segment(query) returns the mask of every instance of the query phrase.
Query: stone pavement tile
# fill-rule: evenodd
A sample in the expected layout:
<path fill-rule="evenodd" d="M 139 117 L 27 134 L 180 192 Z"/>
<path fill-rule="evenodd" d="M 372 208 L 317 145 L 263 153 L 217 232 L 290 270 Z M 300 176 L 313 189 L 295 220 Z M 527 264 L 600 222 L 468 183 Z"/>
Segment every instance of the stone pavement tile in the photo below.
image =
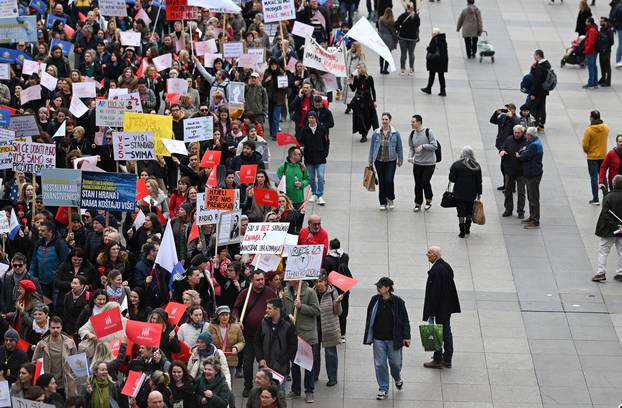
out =
<path fill-rule="evenodd" d="M 473 402 L 450 402 L 446 401 L 445 403 L 444 401 L 444 408 L 493 408 L 493 404 L 491 403 Z"/>
<path fill-rule="evenodd" d="M 527 370 L 529 369 L 533 370 L 534 368 L 531 354 L 518 354 L 496 353 L 486 353 L 486 361 L 488 369 L 523 369 Z"/>
<path fill-rule="evenodd" d="M 584 369 L 583 372 L 588 387 L 619 387 L 619 385 L 622 381 L 622 374 L 619 370 L 593 369 Z M 622 404 L 622 397 L 620 402 Z"/>
<path fill-rule="evenodd" d="M 512 338 L 484 337 L 484 348 L 487 353 L 498 353 L 521 354 L 525 354 L 529 353 L 529 348 L 527 338 L 524 337 Z"/>
<path fill-rule="evenodd" d="M 486 356 L 484 353 L 464 352 L 454 354 L 452 361 L 452 367 L 461 367 L 477 369 L 486 369 Z"/>
<path fill-rule="evenodd" d="M 585 386 L 585 378 L 582 371 L 580 369 L 570 370 L 564 370 L 557 367 L 549 367 L 549 368 L 536 369 L 536 374 L 538 379 L 538 383 L 541 387 L 546 386 Z"/>
<path fill-rule="evenodd" d="M 594 404 L 601 404 L 610 406 L 614 407 L 618 407 L 622 402 L 622 395 L 620 391 L 619 385 L 614 387 L 591 387 L 589 388 L 591 399 Z"/>
<path fill-rule="evenodd" d="M 468 352 L 483 352 L 484 348 L 482 339 L 479 335 L 475 336 L 468 336 L 454 335 L 454 349 L 455 353 Z"/>
<path fill-rule="evenodd" d="M 575 342 L 577 354 L 581 355 L 590 356 L 608 356 L 605 358 L 609 358 L 609 356 L 622 356 L 622 348 L 619 341 L 585 341 L 579 340 Z"/>
<path fill-rule="evenodd" d="M 529 346 L 532 354 L 565 354 L 576 355 L 577 351 L 575 347 L 575 343 L 571 339 L 566 340 L 552 339 L 529 339 Z"/>
<path fill-rule="evenodd" d="M 396 399 L 393 403 L 393 408 L 443 408 L 447 406 L 441 401 L 418 401 L 400 400 Z"/>
<path fill-rule="evenodd" d="M 539 388 L 535 386 L 499 385 L 491 385 L 493 403 L 541 403 Z"/>
<path fill-rule="evenodd" d="M 612 326 L 594 326 L 590 327 L 586 326 L 572 326 L 571 329 L 572 337 L 577 340 L 595 340 L 614 341 L 618 339 L 616 332 Z"/>
<path fill-rule="evenodd" d="M 378 386 L 375 380 L 373 381 L 347 381 L 344 387 L 344 399 L 368 399 L 375 398 L 375 396 L 378 392 Z M 372 363 L 373 366 L 373 360 Z"/>
<path fill-rule="evenodd" d="M 491 385 L 504 385 L 527 386 L 537 386 L 537 379 L 533 370 L 500 369 L 488 369 L 488 373 Z"/>
<path fill-rule="evenodd" d="M 540 386 L 542 401 L 544 406 L 549 403 L 562 404 L 590 404 L 591 402 L 590 395 L 585 385 L 576 384 L 572 386 Z"/>
<path fill-rule="evenodd" d="M 579 357 L 581 364 L 582 370 L 595 370 L 599 369 L 605 371 L 611 371 L 622 372 L 622 357 L 618 356 L 592 356 L 580 355 Z"/>
<path fill-rule="evenodd" d="M 443 399 L 441 389 L 441 384 L 420 383 L 405 381 L 402 391 L 394 390 L 393 397 L 394 401 L 442 401 Z"/>
<path fill-rule="evenodd" d="M 475 384 L 442 384 L 443 396 L 443 400 L 449 402 L 461 402 L 484 403 L 492 403 L 490 387 L 488 384 L 483 385 Z"/>
<path fill-rule="evenodd" d="M 557 369 L 561 371 L 581 370 L 581 363 L 578 356 L 561 355 L 552 354 L 548 355 L 534 355 L 533 360 L 536 371 L 540 370 L 544 370 Z"/>
<path fill-rule="evenodd" d="M 501 403 L 495 402 L 494 405 L 495 408 L 541 408 L 543 407 L 541 403 L 528 404 L 520 403 Z"/>
<path fill-rule="evenodd" d="M 532 313 L 528 312 L 524 312 L 523 317 L 525 324 L 525 328 L 529 339 L 571 339 L 570 330 L 565 315 L 561 313 L 556 313 L 536 312 Z"/>

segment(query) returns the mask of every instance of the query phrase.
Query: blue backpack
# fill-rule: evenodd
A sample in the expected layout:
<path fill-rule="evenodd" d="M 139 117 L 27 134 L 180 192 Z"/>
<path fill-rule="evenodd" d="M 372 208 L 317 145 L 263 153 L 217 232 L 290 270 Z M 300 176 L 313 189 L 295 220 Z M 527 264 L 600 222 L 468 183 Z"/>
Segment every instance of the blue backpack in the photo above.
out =
<path fill-rule="evenodd" d="M 520 89 L 522 93 L 528 94 L 531 88 L 531 87 L 533 80 L 533 76 L 531 73 L 527 73 L 522 79 L 520 85 Z"/>

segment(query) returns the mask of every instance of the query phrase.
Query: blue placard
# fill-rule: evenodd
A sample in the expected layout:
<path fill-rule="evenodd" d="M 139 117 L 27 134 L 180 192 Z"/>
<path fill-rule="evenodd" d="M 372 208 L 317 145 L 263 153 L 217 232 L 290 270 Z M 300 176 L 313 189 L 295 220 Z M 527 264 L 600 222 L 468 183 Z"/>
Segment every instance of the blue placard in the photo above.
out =
<path fill-rule="evenodd" d="M 38 37 L 37 35 L 36 16 L 20 16 L 18 17 L 4 17 L 0 18 L 0 43 L 34 42 L 36 42 Z"/>
<path fill-rule="evenodd" d="M 137 178 L 134 174 L 101 172 L 93 172 L 83 171 L 82 175 L 81 208 L 127 212 L 134 211 L 136 204 L 136 184 Z"/>
<path fill-rule="evenodd" d="M 38 11 L 41 14 L 45 14 L 47 10 L 47 6 L 45 2 L 42 0 L 31 0 L 29 7 L 34 9 Z"/>
<path fill-rule="evenodd" d="M 41 169 L 42 191 L 44 205 L 52 206 L 79 207 L 81 196 L 80 192 L 81 186 L 81 171 L 74 169 L 48 168 Z"/>
<path fill-rule="evenodd" d="M 24 59 L 28 60 L 32 60 L 32 57 L 22 51 L 8 48 L 0 48 L 0 63 L 4 63 L 17 64 L 21 65 Z"/>
<path fill-rule="evenodd" d="M 0 126 L 4 128 L 9 128 L 11 119 L 11 113 L 9 110 L 5 109 L 0 109 Z"/>
<path fill-rule="evenodd" d="M 51 29 L 55 21 L 60 21 L 64 24 L 63 25 L 67 24 L 67 19 L 63 17 L 60 17 L 55 15 L 49 14 L 51 15 L 48 15 L 46 27 L 49 29 Z"/>
<path fill-rule="evenodd" d="M 69 41 L 64 41 L 54 38 L 51 42 L 50 49 L 52 49 L 57 45 L 61 46 L 62 50 L 62 53 L 66 56 L 68 56 L 71 51 L 72 45 L 73 44 Z"/>

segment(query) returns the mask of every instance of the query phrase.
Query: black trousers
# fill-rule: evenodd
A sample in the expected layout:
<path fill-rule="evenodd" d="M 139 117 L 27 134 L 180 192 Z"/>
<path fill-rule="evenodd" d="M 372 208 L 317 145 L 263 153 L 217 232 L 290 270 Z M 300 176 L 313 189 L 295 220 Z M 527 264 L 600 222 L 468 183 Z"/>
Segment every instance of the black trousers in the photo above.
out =
<path fill-rule="evenodd" d="M 478 37 L 464 37 L 465 46 L 468 58 L 474 57 L 476 56 L 477 50 Z"/>
<path fill-rule="evenodd" d="M 243 352 L 243 359 L 244 387 L 251 389 L 254 385 L 254 365 L 256 356 L 255 347 L 255 343 L 254 336 L 249 336 L 245 334 L 245 345 Z"/>
<path fill-rule="evenodd" d="M 422 204 L 424 196 L 427 201 L 431 201 L 433 197 L 432 187 L 430 182 L 433 174 L 435 170 L 435 165 L 429 166 L 423 166 L 414 164 L 413 169 L 413 173 L 415 184 L 414 188 L 415 196 L 415 204 Z"/>
<path fill-rule="evenodd" d="M 427 89 L 431 89 L 434 83 L 435 75 L 437 72 L 439 78 L 440 88 L 441 92 L 444 92 L 446 87 L 445 77 L 444 76 L 444 72 L 442 72 L 430 71 L 428 80 Z"/>
<path fill-rule="evenodd" d="M 395 200 L 394 185 L 394 178 L 396 170 L 397 161 L 390 161 L 384 162 L 376 160 L 375 163 L 375 168 L 376 168 L 379 186 L 379 201 L 381 205 L 387 205 L 387 200 Z"/>
<path fill-rule="evenodd" d="M 389 65 L 388 61 L 384 60 L 382 57 L 379 57 L 380 66 L 380 70 L 381 72 L 388 71 Z"/>
<path fill-rule="evenodd" d="M 345 336 L 346 332 L 347 318 L 349 310 L 349 293 L 348 295 L 344 295 L 344 296 L 341 303 L 342 308 L 342 312 L 340 316 L 339 317 L 339 321 L 341 336 Z"/>
<path fill-rule="evenodd" d="M 538 127 L 544 127 L 546 120 L 546 94 L 531 100 L 530 106 L 531 104 L 531 112 L 536 122 Z"/>
<path fill-rule="evenodd" d="M 444 361 L 451 364 L 454 349 L 453 346 L 453 337 L 451 329 L 450 320 L 450 316 L 445 320 L 441 320 L 437 319 L 436 324 L 443 325 L 443 345 L 442 350 L 434 353 L 433 360 L 439 362 Z"/>
<path fill-rule="evenodd" d="M 611 51 L 607 52 L 603 52 L 599 53 L 599 61 L 601 73 L 601 78 L 599 83 L 603 85 L 611 85 Z"/>

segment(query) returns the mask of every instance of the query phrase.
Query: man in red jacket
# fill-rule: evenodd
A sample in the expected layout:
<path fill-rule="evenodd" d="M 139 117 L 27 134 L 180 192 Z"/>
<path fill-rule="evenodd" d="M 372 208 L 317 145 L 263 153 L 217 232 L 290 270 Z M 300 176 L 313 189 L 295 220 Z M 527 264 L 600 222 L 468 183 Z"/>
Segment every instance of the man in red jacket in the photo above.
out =
<path fill-rule="evenodd" d="M 319 215 L 314 214 L 309 217 L 308 222 L 308 227 L 302 228 L 299 234 L 298 245 L 318 245 L 323 244 L 323 256 L 326 256 L 328 252 L 329 246 L 328 234 L 326 230 L 321 227 L 321 219 Z"/>
<path fill-rule="evenodd" d="M 621 162 L 622 162 L 622 134 L 616 135 L 616 146 L 608 152 L 600 168 L 599 175 L 599 188 L 603 191 L 608 185 L 611 190 L 612 184 L 613 177 L 619 174 Z"/>
<path fill-rule="evenodd" d="M 588 83 L 582 88 L 594 89 L 598 88 L 598 74 L 596 62 L 597 55 L 596 44 L 598 37 L 598 31 L 593 18 L 591 17 L 586 20 L 586 25 L 587 29 L 585 43 L 584 53 L 588 69 Z"/>

